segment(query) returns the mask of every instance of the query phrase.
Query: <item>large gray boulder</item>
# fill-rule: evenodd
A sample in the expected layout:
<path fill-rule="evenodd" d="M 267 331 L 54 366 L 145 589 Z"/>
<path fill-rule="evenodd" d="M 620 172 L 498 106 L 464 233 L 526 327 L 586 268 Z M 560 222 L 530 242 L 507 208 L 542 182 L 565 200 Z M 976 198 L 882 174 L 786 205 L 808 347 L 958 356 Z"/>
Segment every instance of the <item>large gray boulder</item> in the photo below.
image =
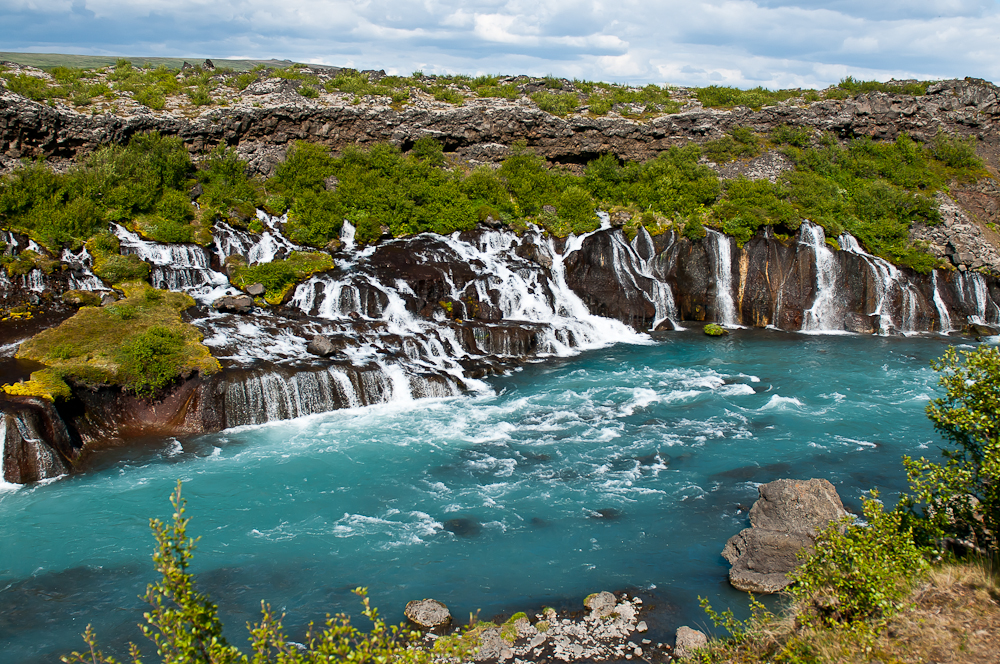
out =
<path fill-rule="evenodd" d="M 799 550 L 813 546 L 817 534 L 831 522 L 847 515 L 837 491 L 829 481 L 820 479 L 802 480 L 781 479 L 759 486 L 759 498 L 750 510 L 751 527 L 730 538 L 721 554 L 733 565 L 728 576 L 731 584 L 739 590 L 766 594 L 780 591 L 792 583 L 786 574 L 797 566 Z"/>
<path fill-rule="evenodd" d="M 431 599 L 409 601 L 403 612 L 408 619 L 423 629 L 433 629 L 446 626 L 451 622 L 452 618 L 449 610 L 445 604 L 437 600 Z"/>
<path fill-rule="evenodd" d="M 684 659 L 689 657 L 694 654 L 694 651 L 707 645 L 708 641 L 707 637 L 703 632 L 691 628 L 687 626 L 681 626 L 676 631 L 674 654 L 678 659 Z"/>

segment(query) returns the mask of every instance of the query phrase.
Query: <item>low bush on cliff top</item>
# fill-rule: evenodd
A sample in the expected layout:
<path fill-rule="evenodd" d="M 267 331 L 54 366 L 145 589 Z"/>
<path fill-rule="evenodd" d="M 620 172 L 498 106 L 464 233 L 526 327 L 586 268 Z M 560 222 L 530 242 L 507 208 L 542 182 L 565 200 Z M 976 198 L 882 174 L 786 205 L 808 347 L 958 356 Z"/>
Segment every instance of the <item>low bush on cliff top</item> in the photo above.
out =
<path fill-rule="evenodd" d="M 17 357 L 43 362 L 52 374 L 68 380 L 89 385 L 117 385 L 141 395 L 151 396 L 185 373 L 193 371 L 209 374 L 219 371 L 219 364 L 201 342 L 202 336 L 196 327 L 181 321 L 180 313 L 195 303 L 187 294 L 156 290 L 143 283 L 123 284 L 127 294 L 124 300 L 102 307 L 84 307 L 57 327 L 44 331 L 20 345 Z"/>

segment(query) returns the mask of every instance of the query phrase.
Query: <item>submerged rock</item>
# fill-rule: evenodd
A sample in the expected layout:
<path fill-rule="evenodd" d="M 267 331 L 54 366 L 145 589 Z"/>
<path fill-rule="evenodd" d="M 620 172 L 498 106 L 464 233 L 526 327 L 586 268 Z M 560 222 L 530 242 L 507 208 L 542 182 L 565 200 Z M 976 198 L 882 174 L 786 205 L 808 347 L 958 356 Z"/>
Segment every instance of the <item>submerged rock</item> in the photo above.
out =
<path fill-rule="evenodd" d="M 404 613 L 407 619 L 424 629 L 434 629 L 448 625 L 452 619 L 449 609 L 444 603 L 434 599 L 412 600 L 405 606 Z"/>
<path fill-rule="evenodd" d="M 737 589 L 755 593 L 776 593 L 792 583 L 786 574 L 797 566 L 799 550 L 812 546 L 818 533 L 831 522 L 847 515 L 837 491 L 829 481 L 821 479 L 799 480 L 780 479 L 760 486 L 758 499 L 750 510 L 751 527 L 730 538 L 721 554 L 733 565 L 729 574 L 730 583 Z"/>

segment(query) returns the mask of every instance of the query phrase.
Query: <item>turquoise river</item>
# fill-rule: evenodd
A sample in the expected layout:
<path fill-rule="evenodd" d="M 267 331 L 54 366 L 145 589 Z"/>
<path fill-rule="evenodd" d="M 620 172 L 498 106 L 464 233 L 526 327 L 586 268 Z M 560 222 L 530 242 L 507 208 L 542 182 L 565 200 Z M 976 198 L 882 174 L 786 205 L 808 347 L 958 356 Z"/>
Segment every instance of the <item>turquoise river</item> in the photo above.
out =
<path fill-rule="evenodd" d="M 745 607 L 746 596 L 729 588 L 720 552 L 727 538 L 745 527 L 757 484 L 782 477 L 825 477 L 837 486 L 849 509 L 857 509 L 863 490 L 878 487 L 888 502 L 906 484 L 899 458 L 905 454 L 938 455 L 940 440 L 923 412 L 938 390 L 930 361 L 959 339 L 930 336 L 899 338 L 803 335 L 738 329 L 728 338 L 710 339 L 694 331 L 669 333 L 644 344 L 620 344 L 538 364 L 490 381 L 483 392 L 450 399 L 397 402 L 180 440 L 161 440 L 99 455 L 84 473 L 28 487 L 0 486 L 0 651 L 8 662 L 47 662 L 84 645 L 79 635 L 92 622 L 105 649 L 122 655 L 127 640 L 140 642 L 141 594 L 152 578 L 150 516 L 170 517 L 168 495 L 180 478 L 192 519 L 191 534 L 201 536 L 193 567 L 203 588 L 217 601 L 232 642 L 245 644 L 245 623 L 256 618 L 262 598 L 284 613 L 291 637 L 301 637 L 306 623 L 331 613 L 358 609 L 351 588 L 368 585 L 375 606 L 397 621 L 407 600 L 434 597 L 446 602 L 458 617 L 577 606 L 593 591 L 631 589 L 656 607 L 649 621 L 654 637 L 664 641 L 678 624 L 705 625 L 696 597 L 708 596 L 716 607 Z"/>

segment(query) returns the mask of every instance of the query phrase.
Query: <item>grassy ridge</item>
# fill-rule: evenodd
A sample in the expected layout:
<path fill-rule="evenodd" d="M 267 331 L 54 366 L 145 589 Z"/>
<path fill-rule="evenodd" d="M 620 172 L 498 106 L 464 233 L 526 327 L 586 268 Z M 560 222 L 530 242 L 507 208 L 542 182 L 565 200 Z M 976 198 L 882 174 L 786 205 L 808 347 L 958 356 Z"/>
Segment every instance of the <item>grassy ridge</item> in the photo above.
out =
<path fill-rule="evenodd" d="M 169 69 L 179 70 L 185 61 L 195 66 L 203 61 L 203 57 L 174 58 L 125 56 L 99 56 L 64 54 L 8 52 L 0 52 L 0 61 L 8 61 L 49 71 L 58 67 L 78 69 L 90 69 L 111 66 L 123 59 L 138 67 L 148 63 L 154 67 L 164 66 Z M 259 65 L 271 67 L 286 67 L 292 64 L 290 61 L 260 60 L 213 59 L 213 63 L 218 67 L 224 67 L 239 71 L 248 71 Z"/>

